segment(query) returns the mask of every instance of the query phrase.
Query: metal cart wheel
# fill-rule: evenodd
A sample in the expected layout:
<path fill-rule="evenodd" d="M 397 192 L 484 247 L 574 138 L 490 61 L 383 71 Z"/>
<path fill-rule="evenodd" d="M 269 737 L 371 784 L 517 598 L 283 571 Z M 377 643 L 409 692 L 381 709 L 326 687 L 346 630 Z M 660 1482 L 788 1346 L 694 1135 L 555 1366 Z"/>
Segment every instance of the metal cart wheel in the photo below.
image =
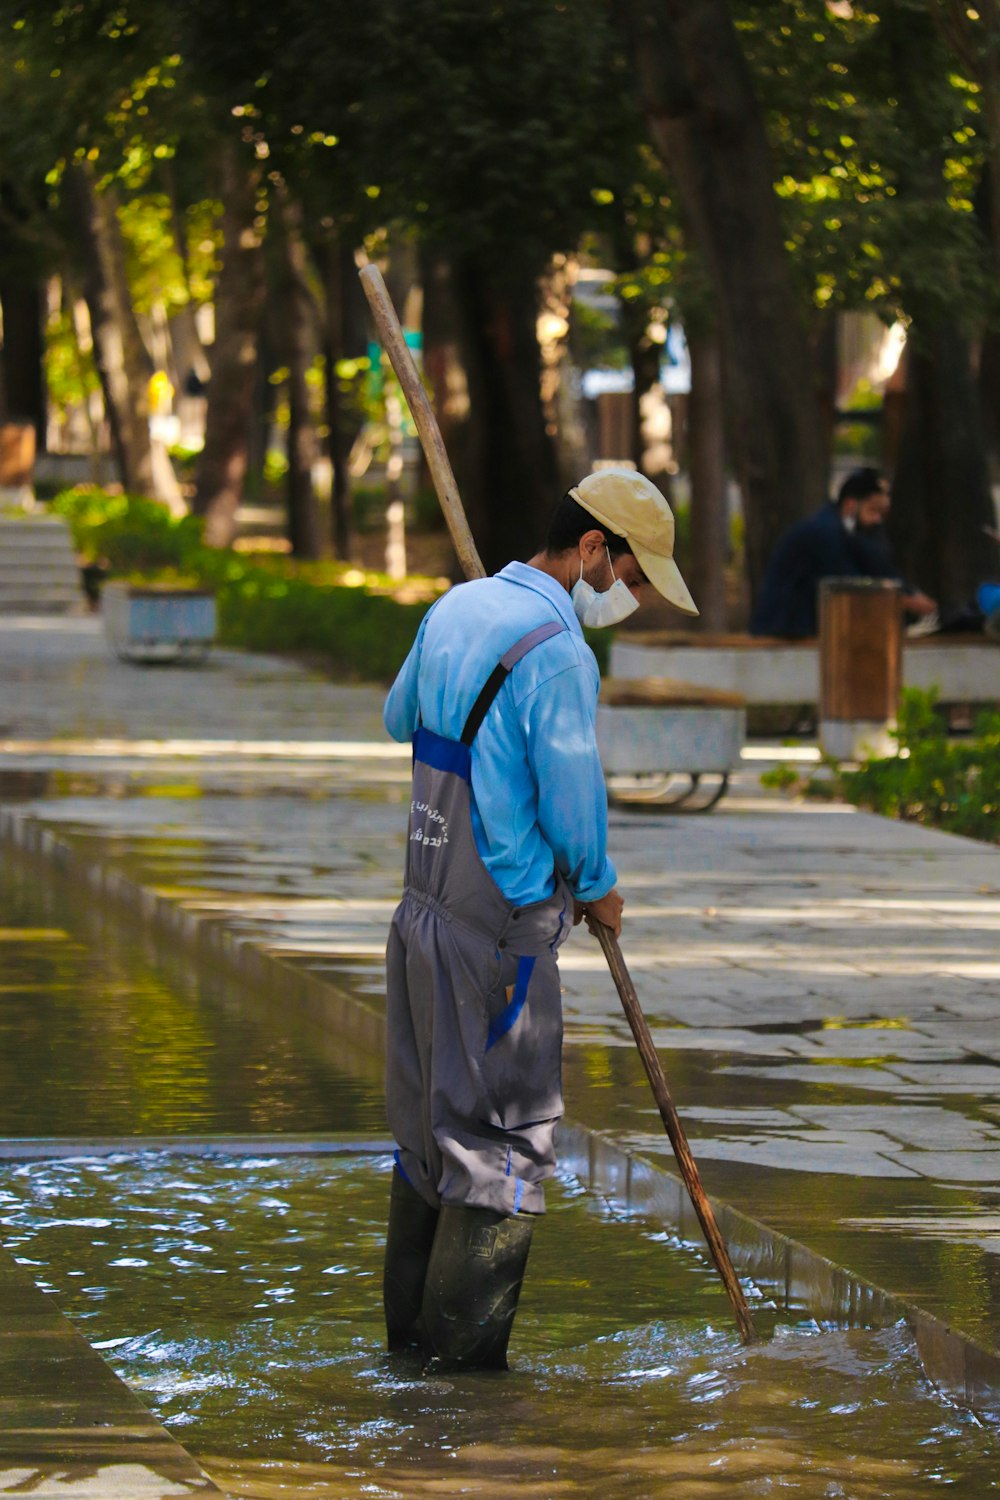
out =
<path fill-rule="evenodd" d="M 698 813 L 710 811 L 727 792 L 730 773 L 679 773 L 656 773 L 631 777 L 612 777 L 608 785 L 609 799 L 614 806 L 625 808 L 634 807 L 652 811 Z"/>

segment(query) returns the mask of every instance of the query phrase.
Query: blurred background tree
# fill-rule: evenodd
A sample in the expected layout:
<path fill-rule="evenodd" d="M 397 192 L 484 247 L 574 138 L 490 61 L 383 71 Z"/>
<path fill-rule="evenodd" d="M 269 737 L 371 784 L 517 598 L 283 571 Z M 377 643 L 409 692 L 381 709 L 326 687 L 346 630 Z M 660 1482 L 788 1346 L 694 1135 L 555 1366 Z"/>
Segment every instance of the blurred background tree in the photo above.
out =
<path fill-rule="evenodd" d="M 991 520 L 1000 425 L 999 306 L 1000 8 L 948 0 L 664 0 L 352 0 L 175 0 L 81 0 L 44 7 L 0 1 L 0 306 L 3 312 L 0 417 L 32 422 L 41 446 L 110 453 L 123 486 L 190 505 L 217 546 L 236 537 L 241 507 L 282 487 L 286 534 L 298 556 L 358 548 L 351 481 L 382 479 L 384 453 L 353 390 L 376 356 L 356 278 L 357 263 L 377 257 L 422 358 L 486 564 L 531 554 L 559 491 L 595 459 L 643 464 L 689 515 L 683 538 L 708 627 L 740 624 L 747 597 L 721 587 L 734 536 L 744 536 L 746 577 L 752 589 L 780 532 L 829 494 L 845 406 L 864 407 L 869 456 L 896 474 L 895 534 L 902 565 L 948 604 L 961 605 L 984 574 L 980 527 Z M 864 329 L 870 354 L 882 326 L 907 347 L 899 370 L 879 382 L 844 354 L 845 329 Z"/>

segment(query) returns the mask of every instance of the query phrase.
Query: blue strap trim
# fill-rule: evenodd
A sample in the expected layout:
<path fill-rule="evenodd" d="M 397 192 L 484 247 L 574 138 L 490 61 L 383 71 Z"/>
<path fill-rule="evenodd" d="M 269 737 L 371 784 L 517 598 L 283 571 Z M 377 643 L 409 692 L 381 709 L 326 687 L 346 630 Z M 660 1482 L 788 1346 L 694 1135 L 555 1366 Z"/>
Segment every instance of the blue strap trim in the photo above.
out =
<path fill-rule="evenodd" d="M 567 628 L 561 621 L 549 621 L 529 632 L 513 644 L 496 665 L 472 706 L 462 732 L 461 743 L 471 745 L 485 717 L 513 668 L 530 651 L 536 646 Z"/>
<path fill-rule="evenodd" d="M 509 673 L 520 660 L 538 645 L 557 634 L 561 633 L 568 628 L 561 620 L 553 620 L 536 627 L 521 638 L 501 657 L 500 663 Z"/>
<path fill-rule="evenodd" d="M 526 1001 L 529 983 L 536 960 L 534 956 L 520 956 L 518 962 L 518 968 L 513 996 L 507 1005 L 491 1022 L 489 1027 L 486 1047 L 487 1051 L 507 1033 L 516 1022 Z"/>
<path fill-rule="evenodd" d="M 399 1172 L 404 1181 L 413 1188 L 412 1183 L 402 1164 L 400 1149 L 396 1148 L 393 1153 L 393 1158 L 395 1167 Z"/>
<path fill-rule="evenodd" d="M 555 955 L 561 938 L 565 921 L 567 914 L 567 904 L 564 898 L 559 917 L 559 922 L 555 936 L 549 946 L 550 952 Z"/>
<path fill-rule="evenodd" d="M 517 1213 L 519 1209 L 523 1194 L 524 1184 L 521 1179 L 516 1179 L 515 1183 L 514 1212 Z"/>
<path fill-rule="evenodd" d="M 446 738 L 420 725 L 413 738 L 413 761 L 420 761 L 434 769 L 455 774 L 466 781 L 470 781 L 471 754 L 468 746 Z"/>

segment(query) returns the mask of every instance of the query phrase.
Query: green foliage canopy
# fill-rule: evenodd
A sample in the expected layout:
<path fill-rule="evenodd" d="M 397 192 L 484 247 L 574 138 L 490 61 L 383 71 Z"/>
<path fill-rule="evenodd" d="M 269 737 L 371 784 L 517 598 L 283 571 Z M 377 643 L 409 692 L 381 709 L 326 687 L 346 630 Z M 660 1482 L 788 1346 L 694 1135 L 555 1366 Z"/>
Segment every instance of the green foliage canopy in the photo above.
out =
<path fill-rule="evenodd" d="M 783 203 L 789 247 L 803 290 L 820 307 L 870 308 L 888 321 L 929 305 L 974 327 L 993 311 L 997 299 L 988 241 L 976 208 L 990 147 L 980 108 L 981 88 L 950 46 L 938 22 L 937 0 L 878 0 L 862 5 L 835 1 L 822 7 L 804 0 L 736 1 L 737 25 L 766 110 L 775 160 L 776 190 Z"/>

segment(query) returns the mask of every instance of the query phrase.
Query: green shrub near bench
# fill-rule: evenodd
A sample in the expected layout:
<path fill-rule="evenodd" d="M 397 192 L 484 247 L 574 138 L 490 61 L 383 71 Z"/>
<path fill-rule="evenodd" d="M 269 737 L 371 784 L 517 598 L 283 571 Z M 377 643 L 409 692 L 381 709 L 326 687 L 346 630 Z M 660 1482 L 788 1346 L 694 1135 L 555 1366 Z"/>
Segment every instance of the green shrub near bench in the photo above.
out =
<path fill-rule="evenodd" d="M 987 710 L 978 717 L 970 740 L 948 740 L 945 722 L 936 709 L 936 693 L 905 688 L 902 695 L 897 727 L 898 753 L 890 757 L 869 759 L 856 769 L 840 772 L 841 792 L 848 801 L 889 816 L 922 823 L 981 840 L 1000 842 L 1000 712 Z"/>
<path fill-rule="evenodd" d="M 970 739 L 949 739 L 945 719 L 937 706 L 937 693 L 915 689 L 903 689 L 895 734 L 899 750 L 889 757 L 871 757 L 852 770 L 827 757 L 817 771 L 803 775 L 801 768 L 782 763 L 760 775 L 761 784 L 772 789 L 824 800 L 837 797 L 885 816 L 919 823 L 980 840 L 1000 843 L 1000 712 L 993 710 L 979 714 Z"/>

